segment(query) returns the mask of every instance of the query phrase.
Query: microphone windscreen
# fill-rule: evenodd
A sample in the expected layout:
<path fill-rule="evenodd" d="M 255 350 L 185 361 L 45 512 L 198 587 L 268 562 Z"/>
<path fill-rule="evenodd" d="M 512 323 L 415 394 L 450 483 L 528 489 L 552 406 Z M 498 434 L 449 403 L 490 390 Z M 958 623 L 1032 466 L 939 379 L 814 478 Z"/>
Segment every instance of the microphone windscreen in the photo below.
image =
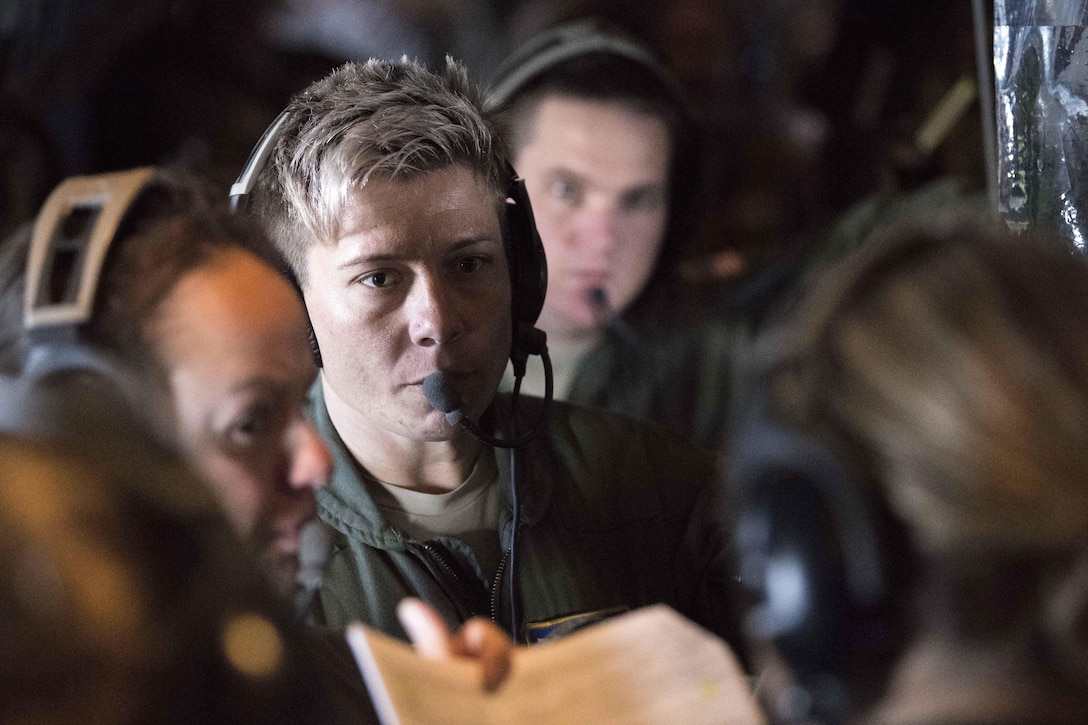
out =
<path fill-rule="evenodd" d="M 435 372 L 425 378 L 422 385 L 425 398 L 432 407 L 446 415 L 447 419 L 451 424 L 456 425 L 464 415 L 459 411 L 462 406 L 462 401 L 459 395 L 447 381 L 443 372 Z"/>
<path fill-rule="evenodd" d="M 332 532 L 324 523 L 315 518 L 303 525 L 300 533 L 298 559 L 299 566 L 296 578 L 297 590 L 294 603 L 297 615 L 301 618 L 307 614 L 323 581 L 324 568 L 332 552 Z"/>
<path fill-rule="evenodd" d="M 310 572 L 320 572 L 332 551 L 332 532 L 318 519 L 313 519 L 303 525 L 298 538 L 298 566 Z"/>
<path fill-rule="evenodd" d="M 331 531 L 318 518 L 305 523 L 301 530 L 299 540 L 299 553 L 300 579 L 314 579 L 318 581 L 331 552 L 332 542 Z M 302 581 L 303 586 L 310 585 L 310 581 Z"/>

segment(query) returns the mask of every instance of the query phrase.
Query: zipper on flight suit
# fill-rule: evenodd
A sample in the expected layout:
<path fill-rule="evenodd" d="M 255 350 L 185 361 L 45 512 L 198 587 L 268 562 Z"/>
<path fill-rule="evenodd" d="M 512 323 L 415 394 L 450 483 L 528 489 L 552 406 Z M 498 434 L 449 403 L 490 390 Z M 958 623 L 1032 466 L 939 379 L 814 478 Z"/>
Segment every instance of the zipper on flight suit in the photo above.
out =
<path fill-rule="evenodd" d="M 446 547 L 437 541 L 412 541 L 413 549 L 425 564 L 429 563 L 435 565 L 427 567 L 443 586 L 448 596 L 474 616 L 488 616 L 488 592 L 464 571 L 464 567 Z"/>
<path fill-rule="evenodd" d="M 507 548 L 503 553 L 497 568 L 495 576 L 492 583 L 491 596 L 491 618 L 494 623 L 501 626 L 499 607 L 501 602 L 502 580 L 505 569 L 510 557 L 511 549 Z"/>

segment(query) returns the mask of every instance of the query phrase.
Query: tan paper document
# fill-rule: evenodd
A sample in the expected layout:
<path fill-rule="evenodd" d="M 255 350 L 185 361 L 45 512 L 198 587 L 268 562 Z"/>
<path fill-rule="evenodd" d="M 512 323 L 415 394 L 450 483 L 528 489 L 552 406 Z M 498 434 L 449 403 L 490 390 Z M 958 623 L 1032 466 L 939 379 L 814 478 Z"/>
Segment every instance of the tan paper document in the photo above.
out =
<path fill-rule="evenodd" d="M 765 722 L 734 655 L 721 640 L 662 604 L 627 613 L 554 642 L 516 649 L 509 677 L 495 693 L 482 691 L 478 668 L 468 661 L 423 661 L 407 644 L 357 624 L 348 627 L 347 637 L 384 725 L 419 725 L 437 723 L 531 723 L 541 725 L 564 723 L 601 723 L 650 724 L 662 723 L 758 725 Z"/>

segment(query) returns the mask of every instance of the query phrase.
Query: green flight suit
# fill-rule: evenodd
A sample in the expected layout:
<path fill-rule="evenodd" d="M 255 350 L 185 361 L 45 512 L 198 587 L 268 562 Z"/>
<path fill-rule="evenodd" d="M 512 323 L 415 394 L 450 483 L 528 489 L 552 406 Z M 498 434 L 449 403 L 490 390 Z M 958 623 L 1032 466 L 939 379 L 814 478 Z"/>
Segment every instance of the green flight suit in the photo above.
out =
<path fill-rule="evenodd" d="M 452 628 L 474 615 L 489 616 L 508 632 L 516 628 L 519 641 L 535 641 L 567 632 L 623 610 L 659 602 L 668 604 L 737 646 L 733 563 L 714 456 L 667 430 L 602 410 L 553 403 L 546 433 L 517 451 L 520 522 L 514 556 L 518 597 L 517 627 L 510 627 L 509 580 L 513 511 L 509 488 L 511 461 L 506 449 L 485 449 L 482 455 L 494 455 L 504 491 L 499 533 L 503 558 L 498 572 L 483 572 L 469 546 L 448 536 L 429 542 L 410 541 L 384 520 L 365 488 L 358 465 L 331 423 L 318 382 L 311 391 L 311 414 L 334 454 L 336 468 L 331 484 L 318 492 L 319 515 L 337 532 L 323 583 L 309 616 L 313 624 L 340 628 L 356 620 L 403 639 L 405 635 L 395 615 L 395 604 L 406 596 L 417 596 L 433 605 Z M 519 404 L 522 431 L 536 418 L 542 401 L 524 396 Z M 501 395 L 492 409 L 508 416 L 509 398 Z"/>

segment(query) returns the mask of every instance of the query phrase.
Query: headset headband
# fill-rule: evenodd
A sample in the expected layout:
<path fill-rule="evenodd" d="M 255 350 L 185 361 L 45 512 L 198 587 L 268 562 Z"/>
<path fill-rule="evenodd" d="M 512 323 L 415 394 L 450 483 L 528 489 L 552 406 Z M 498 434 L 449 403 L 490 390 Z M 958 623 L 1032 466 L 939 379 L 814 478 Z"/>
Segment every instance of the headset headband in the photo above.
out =
<path fill-rule="evenodd" d="M 528 42 L 502 64 L 487 95 L 486 104 L 491 110 L 506 105 L 517 92 L 532 79 L 547 70 L 575 57 L 596 53 L 614 56 L 628 60 L 649 71 L 680 101 L 685 94 L 676 81 L 663 68 L 658 60 L 643 46 L 603 29 L 599 22 L 583 21 L 553 29 Z"/>
<path fill-rule="evenodd" d="M 231 187 L 230 194 L 232 209 L 236 210 L 239 198 L 251 192 L 255 186 L 258 178 L 274 148 L 279 137 L 281 129 L 289 117 L 289 109 L 284 109 L 265 130 L 250 155 L 242 171 L 236 181 Z"/>
<path fill-rule="evenodd" d="M 139 168 L 134 170 L 66 179 L 50 194 L 36 220 L 28 253 L 27 275 L 24 302 L 24 328 L 29 334 L 83 324 L 91 320 L 98 283 L 110 244 L 130 205 L 153 176 L 152 168 Z"/>

